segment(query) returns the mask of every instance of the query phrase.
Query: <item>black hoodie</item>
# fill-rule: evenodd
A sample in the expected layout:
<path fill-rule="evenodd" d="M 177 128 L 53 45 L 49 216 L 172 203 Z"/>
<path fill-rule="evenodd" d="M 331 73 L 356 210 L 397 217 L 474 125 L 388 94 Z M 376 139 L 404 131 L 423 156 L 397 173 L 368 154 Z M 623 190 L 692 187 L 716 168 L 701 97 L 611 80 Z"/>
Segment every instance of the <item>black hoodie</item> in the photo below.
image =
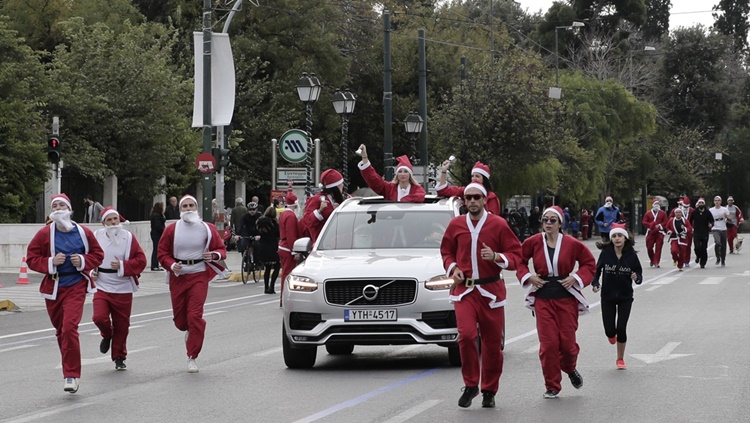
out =
<path fill-rule="evenodd" d="M 601 251 L 597 263 L 597 271 L 592 286 L 599 286 L 600 275 L 604 277 L 602 279 L 601 300 L 614 301 L 633 299 L 633 290 L 632 283 L 642 284 L 642 268 L 636 252 L 632 247 L 625 247 L 620 259 L 618 259 L 614 249 L 614 245 L 610 244 Z M 632 271 L 636 273 L 637 277 L 635 281 L 632 280 L 631 275 Z"/>

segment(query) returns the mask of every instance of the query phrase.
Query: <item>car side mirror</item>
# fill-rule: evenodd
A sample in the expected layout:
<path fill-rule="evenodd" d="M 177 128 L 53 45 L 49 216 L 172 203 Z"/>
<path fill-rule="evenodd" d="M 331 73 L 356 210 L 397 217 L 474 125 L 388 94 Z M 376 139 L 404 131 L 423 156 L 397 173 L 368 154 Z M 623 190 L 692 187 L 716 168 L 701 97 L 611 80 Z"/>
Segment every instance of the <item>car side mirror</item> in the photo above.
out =
<path fill-rule="evenodd" d="M 293 252 L 299 254 L 303 254 L 308 255 L 311 250 L 312 245 L 311 238 L 307 237 L 303 237 L 296 240 L 293 245 Z"/>

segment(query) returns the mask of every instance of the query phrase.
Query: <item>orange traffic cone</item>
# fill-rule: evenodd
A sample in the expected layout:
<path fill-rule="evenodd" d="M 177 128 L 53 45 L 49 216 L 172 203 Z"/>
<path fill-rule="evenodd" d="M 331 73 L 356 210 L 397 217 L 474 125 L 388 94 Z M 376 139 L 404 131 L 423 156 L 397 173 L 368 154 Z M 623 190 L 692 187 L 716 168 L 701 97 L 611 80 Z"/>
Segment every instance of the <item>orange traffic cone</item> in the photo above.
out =
<path fill-rule="evenodd" d="M 16 283 L 17 284 L 28 284 L 30 283 L 28 278 L 27 271 L 26 257 L 24 256 L 22 260 L 22 264 L 20 270 L 19 277 Z"/>

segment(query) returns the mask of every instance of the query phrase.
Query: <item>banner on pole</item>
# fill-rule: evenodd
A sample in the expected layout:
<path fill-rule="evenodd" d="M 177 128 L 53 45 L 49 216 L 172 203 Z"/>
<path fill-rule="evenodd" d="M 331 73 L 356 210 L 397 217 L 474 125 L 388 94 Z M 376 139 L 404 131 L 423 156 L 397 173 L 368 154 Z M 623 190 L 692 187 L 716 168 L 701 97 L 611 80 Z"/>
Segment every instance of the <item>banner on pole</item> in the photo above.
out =
<path fill-rule="evenodd" d="M 235 71 L 229 35 L 224 33 L 212 33 L 211 40 L 211 101 L 212 105 L 211 116 L 212 126 L 224 126 L 231 124 L 235 100 Z M 203 32 L 194 32 L 194 88 L 194 106 L 192 127 L 203 127 Z"/>

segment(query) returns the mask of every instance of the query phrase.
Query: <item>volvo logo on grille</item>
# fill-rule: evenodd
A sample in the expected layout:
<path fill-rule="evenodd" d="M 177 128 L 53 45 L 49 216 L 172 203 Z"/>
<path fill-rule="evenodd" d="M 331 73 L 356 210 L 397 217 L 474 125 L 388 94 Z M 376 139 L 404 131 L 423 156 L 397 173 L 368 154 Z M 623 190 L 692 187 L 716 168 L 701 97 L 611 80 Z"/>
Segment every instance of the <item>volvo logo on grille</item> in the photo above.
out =
<path fill-rule="evenodd" d="M 376 285 L 368 284 L 363 288 L 362 293 L 363 296 L 366 300 L 371 301 L 375 299 L 377 297 L 379 289 Z"/>

